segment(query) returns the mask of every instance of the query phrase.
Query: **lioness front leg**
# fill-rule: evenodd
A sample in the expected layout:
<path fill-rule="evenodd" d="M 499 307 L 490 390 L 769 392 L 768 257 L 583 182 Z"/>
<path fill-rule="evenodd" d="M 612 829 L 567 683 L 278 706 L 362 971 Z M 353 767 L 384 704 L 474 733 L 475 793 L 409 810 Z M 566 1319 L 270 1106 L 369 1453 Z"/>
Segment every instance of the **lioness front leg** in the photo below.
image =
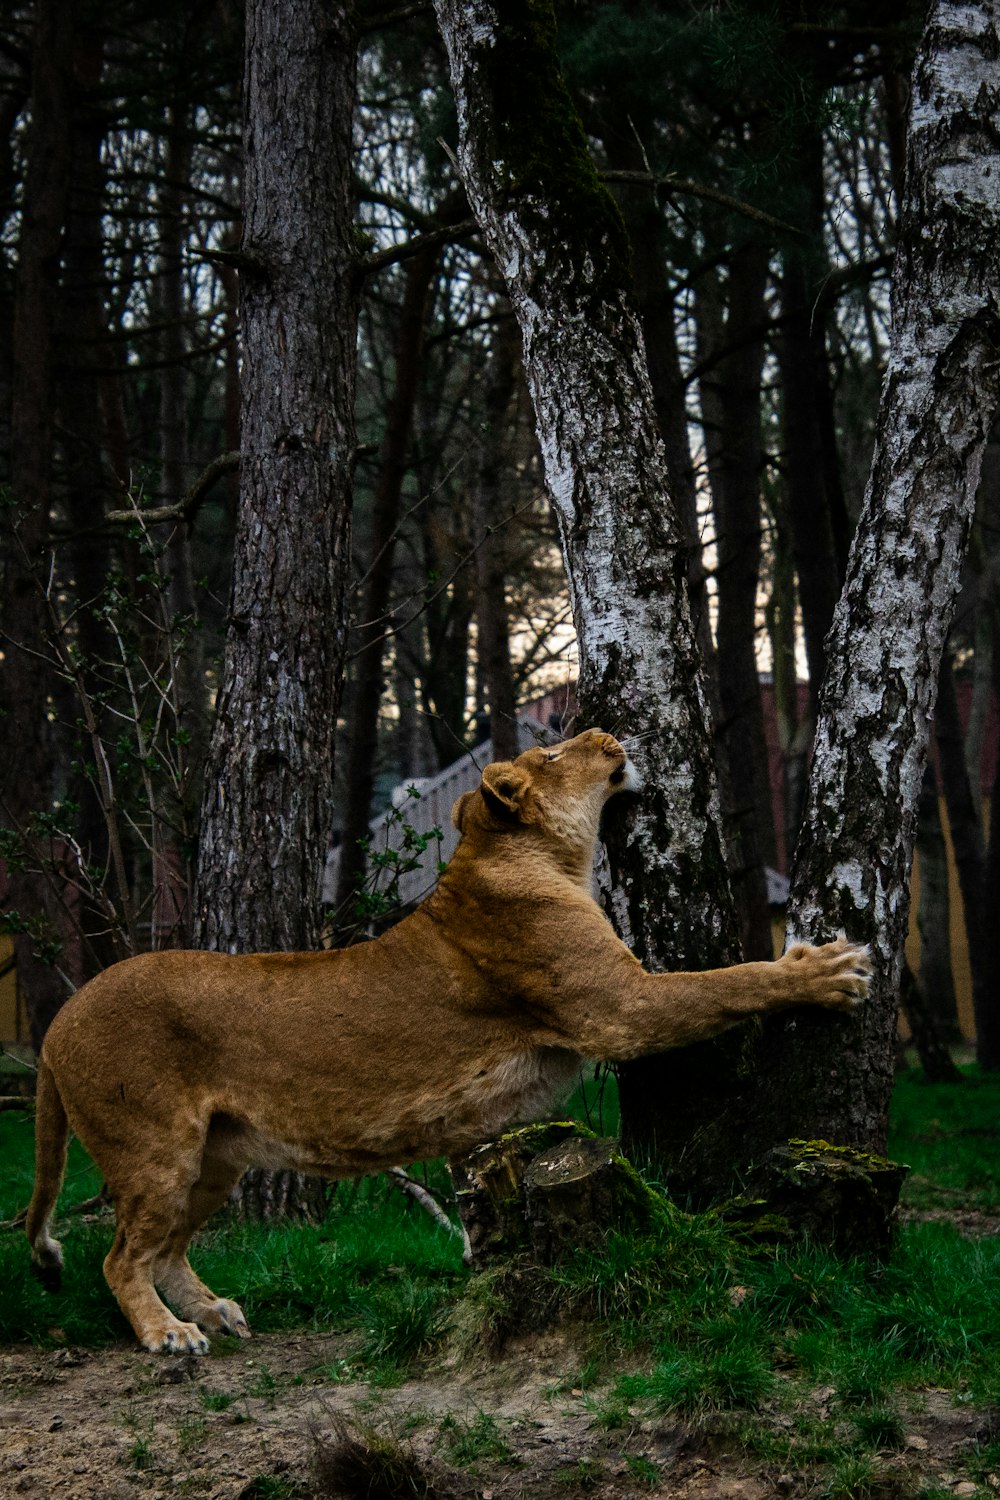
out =
<path fill-rule="evenodd" d="M 226 1201 L 241 1175 L 241 1168 L 206 1152 L 202 1160 L 200 1177 L 192 1188 L 183 1217 L 168 1239 L 158 1258 L 154 1282 L 183 1318 L 195 1323 L 206 1333 L 220 1333 L 242 1338 L 252 1335 L 239 1303 L 220 1297 L 195 1274 L 188 1259 L 188 1247 L 195 1231 Z"/>
<path fill-rule="evenodd" d="M 208 1350 L 208 1340 L 194 1322 L 180 1320 L 167 1308 L 156 1293 L 152 1280 L 151 1269 L 155 1256 L 155 1251 L 130 1244 L 127 1232 L 119 1225 L 112 1248 L 104 1262 L 105 1277 L 121 1308 L 143 1346 L 151 1352 L 206 1354 Z"/>
<path fill-rule="evenodd" d="M 776 961 L 740 964 L 722 969 L 688 973 L 647 974 L 624 945 L 614 939 L 615 963 L 598 965 L 595 941 L 592 973 L 595 979 L 603 968 L 601 989 L 592 981 L 579 986 L 568 1035 L 583 1055 L 608 1060 L 626 1060 L 699 1042 L 731 1028 L 753 1015 L 804 1005 L 817 1005 L 829 1010 L 851 1011 L 867 997 L 872 963 L 868 948 L 841 938 L 823 946 L 798 944 Z"/>

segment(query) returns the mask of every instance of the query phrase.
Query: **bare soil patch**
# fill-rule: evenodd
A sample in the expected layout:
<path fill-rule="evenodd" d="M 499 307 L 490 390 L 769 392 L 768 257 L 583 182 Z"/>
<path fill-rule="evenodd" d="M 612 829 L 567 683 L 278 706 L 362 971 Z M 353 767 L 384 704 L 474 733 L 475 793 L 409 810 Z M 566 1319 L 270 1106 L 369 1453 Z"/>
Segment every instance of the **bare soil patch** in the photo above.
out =
<path fill-rule="evenodd" d="M 441 1367 L 392 1390 L 336 1378 L 347 1347 L 343 1337 L 264 1335 L 201 1359 L 172 1360 L 148 1356 L 130 1345 L 104 1350 L 9 1348 L 0 1350 L 0 1495 L 83 1500 L 117 1500 L 190 1495 L 232 1500 L 316 1494 L 315 1443 L 329 1437 L 341 1419 L 401 1443 L 444 1494 L 493 1500 L 587 1495 L 606 1500 L 667 1496 L 675 1500 L 757 1500 L 822 1494 L 821 1473 L 785 1473 L 746 1457 L 726 1435 L 636 1413 L 628 1426 L 605 1431 L 594 1418 L 594 1394 L 566 1384 L 581 1360 L 562 1334 L 523 1339 L 505 1358 L 471 1372 Z M 879 1456 L 877 1496 L 911 1497 L 933 1486 L 961 1496 L 1000 1491 L 1000 1479 L 990 1475 L 984 1488 L 971 1487 L 962 1460 L 985 1434 L 983 1415 L 942 1390 L 915 1395 L 906 1418 L 906 1445 L 901 1451 Z M 506 1451 L 456 1463 L 455 1437 L 482 1431 L 493 1431 Z"/>

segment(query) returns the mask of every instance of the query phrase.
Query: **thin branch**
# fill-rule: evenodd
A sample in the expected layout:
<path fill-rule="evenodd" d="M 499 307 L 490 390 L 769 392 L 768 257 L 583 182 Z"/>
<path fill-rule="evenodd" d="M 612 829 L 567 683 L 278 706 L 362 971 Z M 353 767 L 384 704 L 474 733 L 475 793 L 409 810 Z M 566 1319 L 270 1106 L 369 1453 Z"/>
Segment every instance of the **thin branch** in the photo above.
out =
<path fill-rule="evenodd" d="M 412 258 L 426 249 L 454 240 L 459 240 L 478 229 L 478 222 L 473 218 L 467 218 L 431 231 L 417 235 L 399 244 L 362 258 L 357 264 L 357 274 L 365 278 L 388 267 Z"/>
<path fill-rule="evenodd" d="M 142 509 L 133 502 L 130 509 L 109 511 L 106 520 L 117 523 L 128 523 L 140 519 L 146 526 L 174 520 L 191 520 L 215 481 L 222 475 L 237 469 L 241 458 L 239 451 L 233 450 L 218 456 L 208 464 L 179 504 Z"/>
<path fill-rule="evenodd" d="M 454 1223 L 432 1194 L 401 1168 L 394 1167 L 389 1169 L 388 1175 L 399 1188 L 422 1206 L 435 1220 L 438 1224 L 449 1232 L 461 1238 L 463 1242 L 463 1264 L 470 1265 L 472 1261 L 471 1245 L 464 1225 Z"/>
<path fill-rule="evenodd" d="M 750 219 L 786 234 L 802 237 L 803 231 L 741 200 L 708 185 L 676 177 L 671 174 L 659 174 L 621 169 L 600 171 L 602 181 L 609 183 L 642 184 L 662 188 L 668 195 L 675 194 L 694 197 L 716 203 Z"/>
<path fill-rule="evenodd" d="M 372 31 L 398 25 L 421 15 L 433 13 L 433 7 L 429 0 L 423 0 L 423 2 L 404 5 L 358 18 L 357 31 L 360 37 Z"/>

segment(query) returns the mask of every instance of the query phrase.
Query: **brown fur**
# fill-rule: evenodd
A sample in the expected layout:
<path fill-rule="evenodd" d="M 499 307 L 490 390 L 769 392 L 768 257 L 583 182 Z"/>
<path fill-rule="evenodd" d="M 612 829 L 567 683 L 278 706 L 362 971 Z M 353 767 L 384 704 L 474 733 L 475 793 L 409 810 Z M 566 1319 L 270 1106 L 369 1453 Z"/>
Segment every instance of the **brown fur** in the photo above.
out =
<path fill-rule="evenodd" d="M 26 1230 L 42 1278 L 57 1280 L 62 1255 L 48 1228 L 63 1174 L 67 1128 L 72 1127 L 103 1172 L 116 1207 L 117 1230 L 104 1272 L 126 1315 L 147 1349 L 205 1350 L 204 1331 L 248 1332 L 240 1307 L 217 1296 L 196 1277 L 186 1258 L 190 1238 L 250 1165 L 293 1168 L 336 1177 L 354 1176 L 423 1157 L 465 1151 L 507 1125 L 543 1114 L 574 1079 L 580 1058 L 629 1059 L 706 1038 L 757 1012 L 805 1003 L 846 1011 L 865 997 L 869 967 L 866 951 L 841 940 L 821 948 L 798 946 L 779 960 L 693 974 L 647 974 L 614 932 L 591 894 L 591 871 L 600 812 L 610 795 L 635 783 L 634 771 L 618 741 L 596 729 L 556 747 L 485 768 L 481 788 L 458 799 L 453 815 L 463 838 L 436 890 L 415 912 L 377 940 L 341 951 L 233 956 L 204 952 L 164 952 L 128 959 L 95 978 L 66 1005 L 47 1034 L 39 1074 L 36 1183 Z M 156 1287 L 173 1303 L 180 1320 L 160 1301 Z"/>

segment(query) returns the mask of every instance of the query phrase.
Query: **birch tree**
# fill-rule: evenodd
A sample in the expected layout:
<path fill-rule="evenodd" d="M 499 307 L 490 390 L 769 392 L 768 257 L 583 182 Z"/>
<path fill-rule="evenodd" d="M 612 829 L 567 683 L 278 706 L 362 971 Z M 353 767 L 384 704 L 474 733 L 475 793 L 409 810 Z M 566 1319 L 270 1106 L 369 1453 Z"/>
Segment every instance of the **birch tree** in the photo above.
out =
<path fill-rule="evenodd" d="M 617 926 L 648 968 L 704 967 L 737 957 L 736 927 L 723 854 L 707 708 L 687 596 L 687 541 L 673 504 L 648 375 L 641 327 L 630 297 L 629 244 L 617 207 L 595 172 L 580 121 L 558 70 L 553 13 L 549 5 L 436 0 L 436 13 L 448 53 L 459 122 L 459 163 L 466 192 L 517 316 L 546 479 L 558 521 L 579 644 L 581 720 L 633 735 L 649 788 L 609 845 L 611 882 L 605 898 Z"/>
<path fill-rule="evenodd" d="M 996 288 L 1000 282 L 1000 185 L 996 139 L 1000 84 L 995 61 L 1000 10 L 997 0 L 959 5 L 940 0 L 931 13 L 914 70 L 904 199 L 893 284 L 893 331 L 870 478 L 831 635 L 805 820 L 796 855 L 789 923 L 790 939 L 812 939 L 840 928 L 871 944 L 875 965 L 873 997 L 857 1020 L 816 1030 L 803 1016 L 768 1035 L 760 1053 L 765 1068 L 754 1094 L 754 1119 L 765 1109 L 772 1139 L 791 1128 L 781 1080 L 792 1070 L 808 1114 L 793 1127 L 867 1148 L 883 1149 L 893 1070 L 897 1002 L 919 797 L 941 658 L 957 595 L 986 441 L 1000 398 Z"/>
<path fill-rule="evenodd" d="M 915 813 L 933 686 L 966 539 L 982 446 L 995 401 L 996 201 L 988 132 L 996 85 L 987 60 L 992 5 L 937 7 L 925 40 L 916 77 L 909 186 L 895 290 L 896 330 L 867 502 L 835 628 L 806 829 L 796 870 L 792 926 L 796 936 L 825 940 L 841 927 L 873 943 L 878 965 L 877 997 L 861 1021 L 807 1022 L 795 1017 L 764 1034 L 645 1062 L 623 1080 L 624 1124 L 631 1139 L 654 1142 L 678 1184 L 703 1194 L 725 1188 L 735 1165 L 791 1134 L 821 1134 L 868 1147 L 882 1145 Z M 716 815 L 707 724 L 683 585 L 683 548 L 652 416 L 641 338 L 629 303 L 621 226 L 603 194 L 557 68 L 552 13 L 543 7 L 435 0 L 458 104 L 461 172 L 485 239 L 504 276 L 519 321 L 548 483 L 559 520 L 581 651 L 581 698 L 583 718 L 647 735 L 641 760 L 651 785 L 623 834 L 612 840 L 609 908 L 622 934 L 649 967 L 702 966 L 736 956 Z"/>
<path fill-rule="evenodd" d="M 691 1179 L 721 1180 L 728 1162 L 751 1162 L 791 1136 L 820 1137 L 868 1150 L 883 1151 L 894 1068 L 897 1011 L 918 805 L 942 653 L 957 595 L 986 441 L 1000 401 L 996 289 L 1000 281 L 1000 186 L 995 127 L 1000 91 L 995 59 L 1000 5 L 994 0 L 960 5 L 938 0 L 923 36 L 913 78 L 906 181 L 893 283 L 893 329 L 870 476 L 831 633 L 805 817 L 793 869 L 788 941 L 824 941 L 839 930 L 871 945 L 875 968 L 871 999 L 858 1015 L 821 1024 L 803 1014 L 763 1027 L 749 1055 L 745 1083 L 707 1098 L 685 1121 L 694 1143 L 687 1156 Z"/>

